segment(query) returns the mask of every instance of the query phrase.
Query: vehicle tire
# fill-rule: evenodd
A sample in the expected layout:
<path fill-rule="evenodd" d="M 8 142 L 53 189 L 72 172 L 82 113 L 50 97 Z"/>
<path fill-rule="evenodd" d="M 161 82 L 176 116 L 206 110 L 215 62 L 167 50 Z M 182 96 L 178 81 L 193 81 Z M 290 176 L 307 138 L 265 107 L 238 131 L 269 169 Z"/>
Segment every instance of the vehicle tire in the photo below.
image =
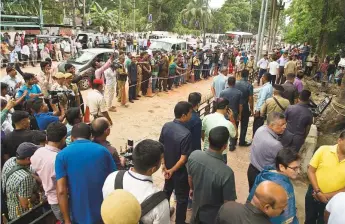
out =
<path fill-rule="evenodd" d="M 86 90 L 90 88 L 91 87 L 90 84 L 90 78 L 88 76 L 84 76 L 80 81 L 78 84 L 81 91 L 82 90 Z"/>

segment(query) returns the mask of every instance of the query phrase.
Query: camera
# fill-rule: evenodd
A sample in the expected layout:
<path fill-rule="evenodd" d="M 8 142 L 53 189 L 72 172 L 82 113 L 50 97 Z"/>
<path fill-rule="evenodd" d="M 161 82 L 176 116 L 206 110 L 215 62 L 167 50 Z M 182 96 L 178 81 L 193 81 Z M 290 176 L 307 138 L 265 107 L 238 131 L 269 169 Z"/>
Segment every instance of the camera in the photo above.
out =
<path fill-rule="evenodd" d="M 126 159 L 126 163 L 124 168 L 125 170 L 129 170 L 132 167 L 134 167 L 133 160 L 133 156 L 132 158 L 133 153 L 134 145 L 133 147 L 134 143 L 133 140 L 128 140 L 127 143 L 125 152 L 119 154 L 122 156 Z"/>
<path fill-rule="evenodd" d="M 74 96 L 72 96 L 72 91 L 70 90 L 54 90 L 52 91 L 48 91 L 49 94 L 53 104 L 55 104 L 59 103 L 61 99 L 64 95 L 69 99 Z"/>

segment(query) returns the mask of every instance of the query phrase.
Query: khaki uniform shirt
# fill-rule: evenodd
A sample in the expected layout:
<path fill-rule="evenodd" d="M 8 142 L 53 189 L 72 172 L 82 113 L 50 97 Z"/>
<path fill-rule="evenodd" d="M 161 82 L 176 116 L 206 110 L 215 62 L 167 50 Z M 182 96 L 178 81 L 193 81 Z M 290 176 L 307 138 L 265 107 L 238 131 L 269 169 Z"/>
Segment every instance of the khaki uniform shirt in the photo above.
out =
<path fill-rule="evenodd" d="M 247 64 L 247 68 L 251 74 L 253 71 L 254 63 L 254 59 L 253 61 L 249 60 Z"/>
<path fill-rule="evenodd" d="M 277 112 L 284 113 L 285 109 L 284 112 L 278 105 L 273 98 L 272 96 L 271 98 L 267 99 L 261 108 L 261 110 L 260 112 L 262 115 L 267 114 L 267 115 L 271 113 L 272 112 Z M 286 109 L 290 104 L 289 100 L 286 99 L 280 96 L 274 96 L 283 108 Z"/>
<path fill-rule="evenodd" d="M 297 72 L 297 66 L 295 62 L 293 61 L 289 61 L 285 64 L 284 69 L 284 74 L 286 75 L 290 73 L 296 74 Z"/>

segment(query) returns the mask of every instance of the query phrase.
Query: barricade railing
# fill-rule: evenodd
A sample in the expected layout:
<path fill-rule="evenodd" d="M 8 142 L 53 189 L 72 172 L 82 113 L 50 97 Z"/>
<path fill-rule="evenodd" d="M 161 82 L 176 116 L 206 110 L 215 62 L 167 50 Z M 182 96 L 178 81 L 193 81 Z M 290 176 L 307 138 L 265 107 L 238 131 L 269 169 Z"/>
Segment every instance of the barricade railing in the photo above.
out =
<path fill-rule="evenodd" d="M 198 114 L 199 114 L 201 119 L 202 119 L 207 115 L 214 112 L 214 98 L 211 94 L 210 96 L 206 96 L 202 102 L 201 102 L 198 110 Z"/>

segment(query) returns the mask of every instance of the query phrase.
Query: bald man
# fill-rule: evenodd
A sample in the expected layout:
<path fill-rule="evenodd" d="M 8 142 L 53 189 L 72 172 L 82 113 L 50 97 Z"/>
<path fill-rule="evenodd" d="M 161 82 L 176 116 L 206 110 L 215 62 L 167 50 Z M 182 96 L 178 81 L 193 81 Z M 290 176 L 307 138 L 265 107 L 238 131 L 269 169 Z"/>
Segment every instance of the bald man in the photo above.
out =
<path fill-rule="evenodd" d="M 121 156 L 119 156 L 119 154 L 115 147 L 112 146 L 108 140 L 107 142 L 107 138 L 110 134 L 110 128 L 111 126 L 109 121 L 104 117 L 99 117 L 92 121 L 91 125 L 92 133 L 93 138 L 94 136 L 93 142 L 97 143 L 103 146 L 108 149 L 108 150 L 111 154 L 116 164 L 118 169 L 123 169 L 125 164 L 125 158 Z"/>
<path fill-rule="evenodd" d="M 215 224 L 251 224 L 253 223 L 258 224 L 269 224 L 271 223 L 269 219 L 270 217 L 274 217 L 279 215 L 283 212 L 287 205 L 288 196 L 286 192 L 283 187 L 278 184 L 271 181 L 264 181 L 259 184 L 255 192 L 255 194 L 251 202 L 248 202 L 244 205 L 233 201 L 225 203 L 220 209 Z"/>

